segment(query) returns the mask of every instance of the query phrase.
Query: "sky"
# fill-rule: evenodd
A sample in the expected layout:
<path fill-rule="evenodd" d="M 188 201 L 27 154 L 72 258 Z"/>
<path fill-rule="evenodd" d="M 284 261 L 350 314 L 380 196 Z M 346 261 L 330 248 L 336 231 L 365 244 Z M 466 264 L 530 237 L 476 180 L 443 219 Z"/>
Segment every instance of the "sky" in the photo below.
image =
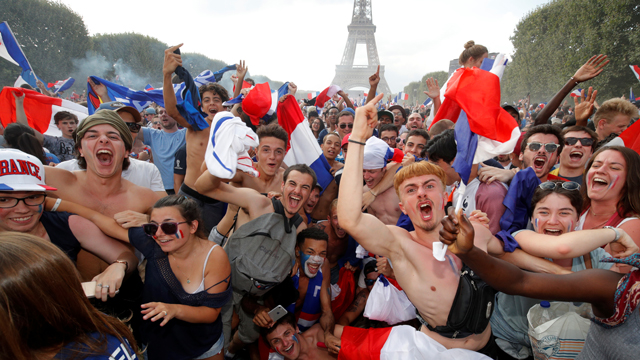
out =
<path fill-rule="evenodd" d="M 109 15 L 105 16 L 104 9 L 98 11 L 95 2 L 83 0 L 60 0 L 83 18 L 90 35 L 129 32 L 151 36 L 169 45 L 183 43 L 182 52 L 195 52 L 229 63 L 245 60 L 251 74 L 268 76 L 271 80 L 292 81 L 302 90 L 319 91 L 329 86 L 335 74 L 335 66 L 340 63 L 346 43 L 353 10 L 354 0 L 229 0 L 135 1 L 109 0 Z M 372 14 L 379 59 L 386 70 L 384 75 L 393 93 L 398 93 L 411 81 L 419 81 L 427 72 L 448 70 L 450 60 L 458 58 L 468 40 L 472 40 L 487 47 L 490 52 L 514 53 L 510 39 L 518 22 L 529 12 L 548 1 L 534 0 L 437 1 L 414 0 L 372 0 Z M 356 65 L 366 65 L 366 55 L 358 50 L 356 54 Z"/>

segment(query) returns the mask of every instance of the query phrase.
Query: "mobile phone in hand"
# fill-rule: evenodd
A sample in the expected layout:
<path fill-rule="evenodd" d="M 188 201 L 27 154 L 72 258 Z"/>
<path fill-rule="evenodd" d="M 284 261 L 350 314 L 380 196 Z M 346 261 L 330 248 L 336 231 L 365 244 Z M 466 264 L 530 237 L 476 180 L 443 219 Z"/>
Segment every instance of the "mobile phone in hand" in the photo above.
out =
<path fill-rule="evenodd" d="M 273 309 L 268 313 L 271 319 L 275 322 L 276 322 L 280 319 L 287 314 L 287 310 L 285 309 L 280 305 L 279 305 Z"/>

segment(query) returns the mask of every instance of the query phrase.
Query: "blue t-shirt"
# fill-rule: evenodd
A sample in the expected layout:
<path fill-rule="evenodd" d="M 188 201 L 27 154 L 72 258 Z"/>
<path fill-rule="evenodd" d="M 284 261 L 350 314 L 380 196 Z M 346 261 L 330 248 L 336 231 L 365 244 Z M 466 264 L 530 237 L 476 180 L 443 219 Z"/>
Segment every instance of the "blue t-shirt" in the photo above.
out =
<path fill-rule="evenodd" d="M 93 354 L 83 358 L 86 360 L 100 360 L 123 359 L 137 360 L 138 359 L 135 353 L 126 339 L 122 342 L 116 337 L 112 335 L 106 335 L 107 347 L 103 354 Z M 53 359 L 67 359 L 72 358 L 73 353 L 69 352 L 68 350 L 76 346 L 76 343 L 70 343 L 65 346 Z M 91 333 L 90 336 L 97 339 L 102 336 L 98 333 Z"/>
<path fill-rule="evenodd" d="M 173 174 L 175 155 L 179 148 L 187 143 L 185 137 L 186 131 L 185 127 L 173 133 L 168 133 L 160 130 L 144 127 L 142 129 L 144 140 L 144 144 L 152 148 L 154 163 L 160 172 L 165 189 L 173 189 Z"/>

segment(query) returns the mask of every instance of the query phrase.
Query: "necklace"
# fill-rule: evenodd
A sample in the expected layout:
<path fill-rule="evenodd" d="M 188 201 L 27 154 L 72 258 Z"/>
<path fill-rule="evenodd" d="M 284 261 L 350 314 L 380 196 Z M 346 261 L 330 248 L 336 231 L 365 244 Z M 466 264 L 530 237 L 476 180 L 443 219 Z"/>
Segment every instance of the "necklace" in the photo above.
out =
<path fill-rule="evenodd" d="M 610 216 L 614 214 L 617 210 L 612 211 L 614 212 L 609 213 L 597 214 L 593 212 L 592 208 L 589 209 L 589 210 L 593 217 L 594 216 L 603 216 L 605 215 Z"/>
<path fill-rule="evenodd" d="M 186 274 L 181 270 L 181 269 L 177 262 L 177 259 L 172 255 L 174 259 L 174 263 L 182 275 Z M 190 284 L 190 277 L 188 273 L 187 276 L 187 284 Z M 190 274 L 190 271 L 189 272 Z"/>

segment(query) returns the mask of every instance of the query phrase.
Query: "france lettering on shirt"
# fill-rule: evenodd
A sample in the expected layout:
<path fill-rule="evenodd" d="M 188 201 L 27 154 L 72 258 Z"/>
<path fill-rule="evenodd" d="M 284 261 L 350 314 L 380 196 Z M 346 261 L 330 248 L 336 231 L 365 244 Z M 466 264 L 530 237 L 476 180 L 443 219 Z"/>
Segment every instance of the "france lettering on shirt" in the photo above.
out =
<path fill-rule="evenodd" d="M 126 345 L 121 343 L 113 352 L 109 357 L 109 360 L 136 360 L 137 358 L 135 354 L 129 355 L 129 352 L 126 346 Z"/>
<path fill-rule="evenodd" d="M 30 175 L 36 177 L 38 180 L 42 180 L 40 174 L 40 167 L 34 163 L 24 160 L 17 160 L 19 167 L 14 159 L 0 161 L 0 176 L 7 175 Z"/>

